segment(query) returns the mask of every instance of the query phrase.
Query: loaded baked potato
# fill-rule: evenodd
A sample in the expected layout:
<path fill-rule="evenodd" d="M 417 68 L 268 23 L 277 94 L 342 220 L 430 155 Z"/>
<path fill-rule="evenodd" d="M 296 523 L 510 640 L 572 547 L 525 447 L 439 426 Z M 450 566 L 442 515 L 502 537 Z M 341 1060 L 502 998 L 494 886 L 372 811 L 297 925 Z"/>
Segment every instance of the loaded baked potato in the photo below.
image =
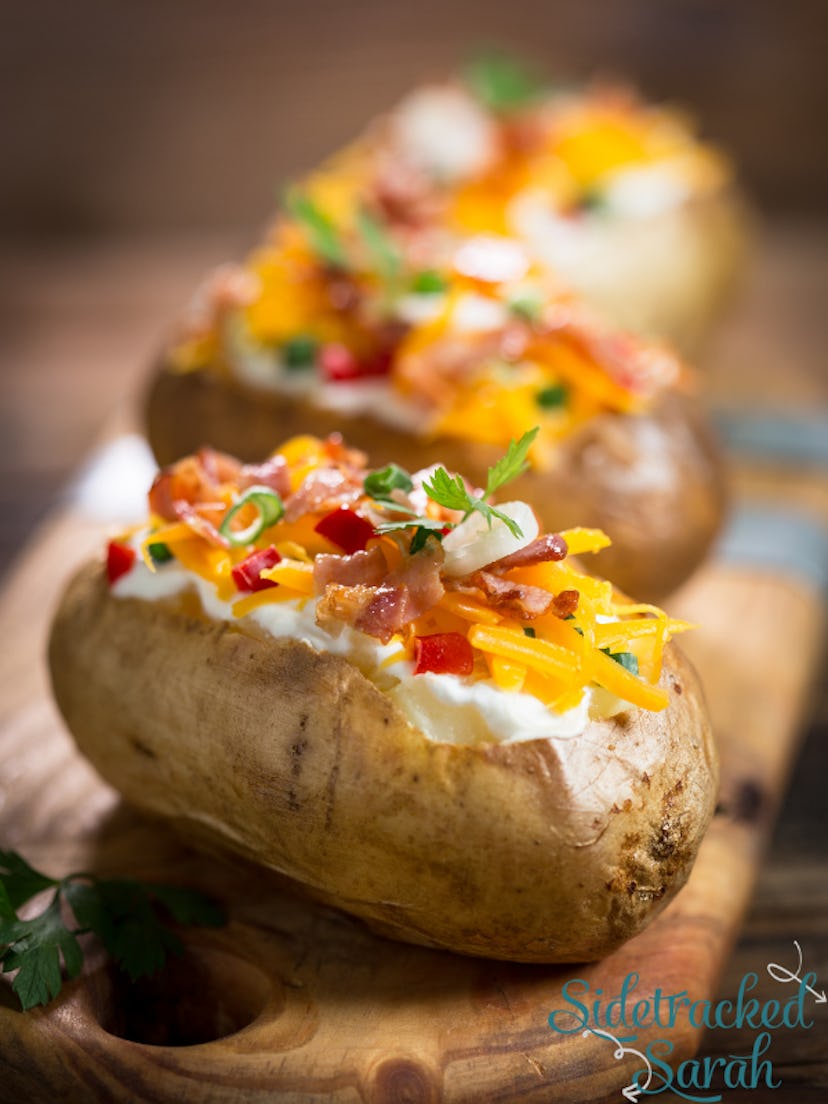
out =
<path fill-rule="evenodd" d="M 521 472 L 531 433 L 490 469 L 482 491 L 439 467 L 412 475 L 393 464 L 373 473 L 337 439 L 294 438 L 264 464 L 248 466 L 207 449 L 161 473 L 152 488 L 148 524 L 110 543 L 105 561 L 87 564 L 69 585 L 53 624 L 48 655 L 56 699 L 80 748 L 128 800 L 190 834 L 251 858 L 392 937 L 470 954 L 537 963 L 597 959 L 640 930 L 685 882 L 715 803 L 716 758 L 696 676 L 669 638 L 686 627 L 654 607 L 634 604 L 569 560 L 607 543 L 603 534 L 584 529 L 542 536 L 532 509 L 518 500 L 494 508 L 489 496 Z"/>
<path fill-rule="evenodd" d="M 300 215 L 280 223 L 272 243 L 244 269 L 223 269 L 198 299 L 179 339 L 169 349 L 151 388 L 147 410 L 148 435 L 159 462 L 166 463 L 209 442 L 252 461 L 266 454 L 271 442 L 297 430 L 340 431 L 380 463 L 393 459 L 413 469 L 442 459 L 479 482 L 507 442 L 537 423 L 540 428 L 519 493 L 532 502 L 548 530 L 580 523 L 605 529 L 614 543 L 597 565 L 625 590 L 656 600 L 680 584 L 702 559 L 718 529 L 723 510 L 723 483 L 717 452 L 688 392 L 688 374 L 669 351 L 607 326 L 569 293 L 553 289 L 520 243 L 488 234 L 469 238 L 441 257 L 441 267 L 412 273 L 397 246 L 373 220 L 350 233 L 333 227 L 307 197 L 293 202 Z M 337 265 L 320 254 L 322 228 L 326 251 L 339 257 Z M 381 244 L 386 260 L 382 277 L 375 261 Z"/>

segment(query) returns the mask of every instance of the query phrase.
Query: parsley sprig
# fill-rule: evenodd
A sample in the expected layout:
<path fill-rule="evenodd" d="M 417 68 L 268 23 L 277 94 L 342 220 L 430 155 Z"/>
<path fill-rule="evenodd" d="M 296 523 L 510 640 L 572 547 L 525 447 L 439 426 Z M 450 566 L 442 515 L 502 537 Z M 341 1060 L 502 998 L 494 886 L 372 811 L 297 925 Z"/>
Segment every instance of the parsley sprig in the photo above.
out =
<path fill-rule="evenodd" d="M 528 468 L 527 453 L 538 432 L 538 426 L 523 435 L 518 442 L 510 442 L 506 454 L 488 469 L 487 482 L 483 497 L 471 495 L 460 475 L 450 475 L 442 466 L 435 470 L 430 482 L 424 482 L 424 490 L 433 501 L 450 509 L 463 511 L 464 519 L 474 512 L 480 513 L 487 520 L 490 529 L 494 519 L 500 519 L 515 537 L 519 538 L 523 535 L 520 527 L 512 518 L 489 504 L 486 500 L 503 486 L 521 475 Z"/>
<path fill-rule="evenodd" d="M 77 937 L 90 931 L 98 937 L 115 963 L 134 980 L 158 971 L 169 954 L 179 953 L 184 948 L 178 936 L 168 927 L 166 914 L 181 925 L 219 926 L 226 921 L 222 910 L 214 901 L 197 892 L 176 887 L 123 879 L 100 879 L 93 875 L 77 873 L 57 880 L 32 868 L 17 852 L 0 850 L 0 972 L 18 971 L 12 985 L 24 1010 L 47 1003 L 59 994 L 62 985 L 61 960 L 68 978 L 78 977 L 83 964 L 83 949 Z M 17 911 L 32 898 L 47 890 L 54 890 L 42 911 L 28 919 L 20 919 Z"/>
<path fill-rule="evenodd" d="M 423 488 L 430 499 L 445 508 L 463 512 L 463 521 L 475 511 L 485 517 L 490 527 L 495 519 L 502 521 L 517 539 L 524 535 L 519 525 L 505 513 L 490 505 L 487 500 L 499 489 L 519 476 L 528 468 L 527 454 L 538 432 L 536 427 L 526 433 L 517 441 L 511 441 L 504 456 L 488 469 L 486 488 L 482 496 L 471 495 L 461 475 L 451 475 L 443 466 L 435 468 L 430 480 L 423 482 Z M 365 480 L 365 490 L 381 505 L 392 507 L 395 511 L 407 513 L 408 509 L 390 498 L 391 490 L 395 487 L 406 490 L 411 490 L 411 478 L 394 464 Z M 446 528 L 446 521 L 420 516 L 380 524 L 377 531 L 385 533 L 416 527 L 411 552 L 419 550 L 429 535 L 440 535 Z"/>

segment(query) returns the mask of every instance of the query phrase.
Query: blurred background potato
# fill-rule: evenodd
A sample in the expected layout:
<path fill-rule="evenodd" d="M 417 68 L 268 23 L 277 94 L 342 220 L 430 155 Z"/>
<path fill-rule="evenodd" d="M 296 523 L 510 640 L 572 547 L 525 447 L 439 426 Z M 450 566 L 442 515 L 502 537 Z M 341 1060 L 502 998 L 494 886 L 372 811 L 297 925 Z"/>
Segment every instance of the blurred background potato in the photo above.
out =
<path fill-rule="evenodd" d="M 823 139 L 826 102 L 823 74 L 828 33 L 828 4 L 820 0 L 424 0 L 408 4 L 391 0 L 237 0 L 154 0 L 31 0 L 5 6 L 0 37 L 0 149 L 0 234 L 17 236 L 258 226 L 267 215 L 280 186 L 355 135 L 365 122 L 418 82 L 450 73 L 476 46 L 497 43 L 527 57 L 552 78 L 567 80 L 598 72 L 632 77 L 650 98 L 676 101 L 690 107 L 708 135 L 733 153 L 751 195 L 768 212 L 825 213 L 828 194 L 828 147 Z"/>

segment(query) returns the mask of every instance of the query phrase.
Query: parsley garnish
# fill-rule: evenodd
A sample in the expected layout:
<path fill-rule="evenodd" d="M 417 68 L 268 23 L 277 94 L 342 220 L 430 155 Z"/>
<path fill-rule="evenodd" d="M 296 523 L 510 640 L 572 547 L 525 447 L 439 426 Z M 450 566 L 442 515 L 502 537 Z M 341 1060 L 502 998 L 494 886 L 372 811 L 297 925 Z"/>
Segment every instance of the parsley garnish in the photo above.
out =
<path fill-rule="evenodd" d="M 300 335 L 287 340 L 282 347 L 282 356 L 286 369 L 304 369 L 312 366 L 316 358 L 318 350 L 318 343 L 315 338 L 309 335 Z"/>
<path fill-rule="evenodd" d="M 394 463 L 390 463 L 386 467 L 373 471 L 365 478 L 363 486 L 366 494 L 376 500 L 385 500 L 390 498 L 392 490 L 397 489 L 407 492 L 413 490 L 413 483 L 408 472 Z"/>
<path fill-rule="evenodd" d="M 18 971 L 12 985 L 24 1010 L 47 1003 L 59 994 L 62 985 L 61 960 L 69 978 L 78 977 L 83 963 L 83 951 L 76 936 L 93 931 L 117 965 L 134 980 L 153 973 L 163 965 L 169 953 L 178 953 L 184 948 L 178 936 L 166 926 L 165 912 L 181 925 L 219 926 L 225 922 L 224 914 L 215 902 L 196 891 L 123 879 L 101 879 L 89 874 L 73 874 L 57 880 L 34 869 L 15 851 L 0 851 L 0 972 Z M 46 889 L 55 891 L 41 913 L 26 920 L 18 918 L 17 909 Z"/>
<path fill-rule="evenodd" d="M 346 253 L 338 232 L 329 217 L 305 194 L 297 190 L 293 190 L 286 196 L 286 205 L 289 212 L 302 226 L 315 253 L 331 266 L 335 268 L 346 268 Z"/>

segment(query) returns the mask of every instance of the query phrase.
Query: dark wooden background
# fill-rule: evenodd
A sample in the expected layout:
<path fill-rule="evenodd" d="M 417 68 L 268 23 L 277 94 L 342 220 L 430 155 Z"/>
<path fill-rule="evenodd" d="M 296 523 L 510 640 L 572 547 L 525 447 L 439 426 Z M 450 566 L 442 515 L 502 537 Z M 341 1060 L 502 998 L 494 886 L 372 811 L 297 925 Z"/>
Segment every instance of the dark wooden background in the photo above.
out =
<path fill-rule="evenodd" d="M 599 71 L 632 75 L 651 97 L 679 100 L 694 108 L 708 134 L 733 149 L 752 194 L 769 210 L 825 212 L 828 193 L 824 61 L 828 35 L 828 6 L 821 0 L 374 0 L 174 0 L 30 0 L 4 5 L 0 21 L 0 231 L 21 233 L 111 231 L 255 224 L 262 219 L 279 185 L 346 140 L 370 117 L 423 77 L 442 77 L 480 45 L 499 43 L 524 53 L 553 77 L 566 79 Z"/>
<path fill-rule="evenodd" d="M 825 289 L 828 284 L 828 148 L 825 141 L 828 5 L 821 0 L 481 0 L 359 3 L 184 0 L 168 3 L 131 0 L 29 0 L 0 12 L 0 536 L 0 571 L 21 553 L 32 529 L 59 500 L 61 490 L 115 407 L 140 391 L 147 365 L 168 321 L 205 267 L 246 247 L 266 215 L 278 185 L 328 152 L 419 78 L 442 75 L 477 43 L 498 41 L 522 50 L 554 74 L 576 76 L 596 69 L 632 74 L 649 94 L 692 104 L 707 133 L 734 150 L 749 192 L 766 216 L 746 293 L 705 358 L 714 397 L 731 403 L 756 391 L 772 407 L 786 403 L 791 377 L 812 405 L 825 407 L 828 395 Z M 767 961 L 788 961 L 798 938 L 824 986 L 828 980 L 828 877 L 825 782 L 828 777 L 828 698 L 823 684 L 745 930 L 722 983 L 721 996 L 732 996 L 745 970 L 763 971 Z M 771 1057 L 784 1086 L 771 1095 L 776 1104 L 828 1101 L 828 1016 L 823 1005 L 815 1030 L 776 1036 Z M 721 1031 L 708 1038 L 703 1053 L 744 1053 L 751 1041 Z M 726 1092 L 726 1104 L 761 1104 L 759 1092 Z"/>

